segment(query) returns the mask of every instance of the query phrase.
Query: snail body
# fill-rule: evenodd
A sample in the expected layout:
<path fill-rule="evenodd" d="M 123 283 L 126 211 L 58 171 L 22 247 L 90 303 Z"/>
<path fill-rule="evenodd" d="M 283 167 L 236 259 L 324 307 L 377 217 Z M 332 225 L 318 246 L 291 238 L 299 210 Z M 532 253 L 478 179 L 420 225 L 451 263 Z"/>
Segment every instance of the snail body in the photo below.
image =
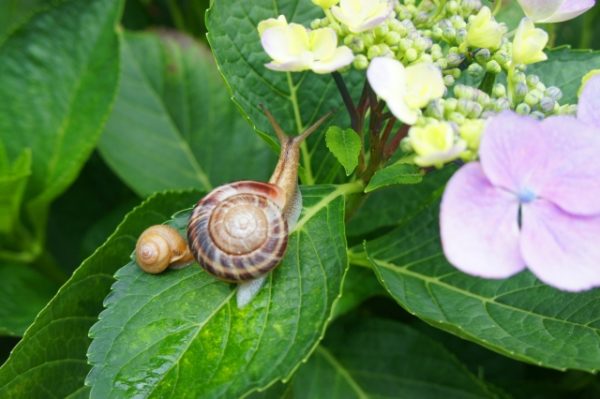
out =
<path fill-rule="evenodd" d="M 162 272 L 169 267 L 174 267 L 183 266 L 193 261 L 193 257 L 184 238 L 179 233 L 176 229 L 166 225 L 154 225 L 145 230 L 138 239 L 135 251 L 137 264 L 143 270 L 148 273 L 157 274 Z"/>
<path fill-rule="evenodd" d="M 279 264 L 285 253 L 287 246 L 289 232 L 299 217 L 302 201 L 297 182 L 301 142 L 320 126 L 329 115 L 322 118 L 300 135 L 292 137 L 285 134 L 269 112 L 264 110 L 273 127 L 281 144 L 279 160 L 268 183 L 252 181 L 240 181 L 218 187 L 201 199 L 193 209 L 188 226 L 187 234 L 191 252 L 200 265 L 211 274 L 222 280 L 241 283 L 257 279 L 269 272 Z"/>

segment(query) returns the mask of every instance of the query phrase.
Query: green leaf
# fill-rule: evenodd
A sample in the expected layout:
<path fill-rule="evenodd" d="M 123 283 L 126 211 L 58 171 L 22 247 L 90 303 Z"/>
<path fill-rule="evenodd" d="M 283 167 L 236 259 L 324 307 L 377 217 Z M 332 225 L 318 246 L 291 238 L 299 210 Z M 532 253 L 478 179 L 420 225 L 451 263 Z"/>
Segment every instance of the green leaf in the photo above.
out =
<path fill-rule="evenodd" d="M 333 304 L 340 293 L 347 262 L 343 222 L 344 206 L 340 190 L 324 186 L 314 186 L 302 190 L 304 208 L 296 229 L 290 237 L 287 250 L 281 265 L 268 276 L 265 285 L 249 305 L 240 310 L 235 303 L 235 286 L 215 279 L 197 266 L 164 273 L 158 276 L 143 273 L 132 260 L 117 273 L 118 280 L 106 301 L 107 309 L 100 315 L 100 320 L 89 332 L 94 339 L 89 351 L 89 361 L 94 367 L 87 381 L 92 387 L 91 398 L 129 397 L 133 395 L 159 397 L 226 397 L 237 398 L 290 376 L 302 360 L 307 358 L 323 335 L 326 324 L 331 317 Z M 173 226 L 184 229 L 190 212 L 181 215 L 173 221 Z"/>
<path fill-rule="evenodd" d="M 583 76 L 591 70 L 600 68 L 600 52 L 594 52 L 590 50 L 573 50 L 568 47 L 563 47 L 548 51 L 547 50 L 548 60 L 528 67 L 527 72 L 537 74 L 546 86 L 555 86 L 560 88 L 563 93 L 563 97 L 560 102 L 564 104 L 576 104 L 578 101 L 577 93 L 581 85 Z"/>
<path fill-rule="evenodd" d="M 30 397 L 47 398 L 50 392 L 54 397 L 82 396 L 89 390 L 82 385 L 90 368 L 87 363 L 86 352 L 91 341 L 88 336 L 88 330 L 96 322 L 98 313 L 103 309 L 102 301 L 110 291 L 110 287 L 114 280 L 113 275 L 118 267 L 129 260 L 137 238 L 142 231 L 151 224 L 160 223 L 177 210 L 192 205 L 198 198 L 200 194 L 191 192 L 179 193 L 170 192 L 153 196 L 131 212 L 106 242 L 78 268 L 70 279 L 44 309 L 39 314 L 22 339 L 14 349 L 6 363 L 0 369 L 0 397 Z"/>
<path fill-rule="evenodd" d="M 494 398 L 498 397 L 494 391 L 489 389 L 484 382 L 469 372 L 461 362 L 441 345 L 428 337 L 409 327 L 397 322 L 382 319 L 354 318 L 335 323 L 329 331 L 323 344 L 319 346 L 307 364 L 299 369 L 291 383 L 294 398 L 326 398 L 330 399 L 371 398 Z"/>
<path fill-rule="evenodd" d="M 122 62 L 121 84 L 114 111 L 106 126 L 99 148 L 103 157 L 115 172 L 139 195 L 144 196 L 156 191 L 173 188 L 201 188 L 208 191 L 213 185 L 240 179 L 266 180 L 274 164 L 274 155 L 254 133 L 231 101 L 208 49 L 189 37 L 173 31 L 164 31 L 160 34 L 152 32 L 126 34 L 121 52 Z"/>
<path fill-rule="evenodd" d="M 13 229 L 15 224 L 18 220 L 20 207 L 27 181 L 31 173 L 31 151 L 25 148 L 22 152 L 12 164 L 6 158 L 6 154 L 0 140 L 0 233 L 10 233 Z"/>
<path fill-rule="evenodd" d="M 423 181 L 419 184 L 384 187 L 371 193 L 367 198 L 364 204 L 350 220 L 347 227 L 347 236 L 352 237 L 362 237 L 377 230 L 397 226 L 420 210 L 429 205 L 437 196 L 456 169 L 453 165 L 449 165 L 442 169 L 430 172 L 423 177 Z"/>
<path fill-rule="evenodd" d="M 383 295 L 387 296 L 387 292 L 380 284 L 372 270 L 362 267 L 350 267 L 345 277 L 342 290 L 342 295 L 336 303 L 334 310 L 334 319 L 349 312 L 358 306 L 366 300 L 374 296 Z"/>
<path fill-rule="evenodd" d="M 7 35 L 13 30 L 24 24 L 27 19 L 30 18 L 49 4 L 52 0 L 3 0 L 0 4 L 0 41 L 4 40 L 3 36 Z"/>
<path fill-rule="evenodd" d="M 31 323 L 36 315 L 52 297 L 58 287 L 37 271 L 30 267 L 23 265 L 14 265 L 4 264 L 0 266 L 0 292 L 2 292 L 2 297 L 0 300 L 0 335 L 18 336 L 22 336 L 25 330 Z"/>
<path fill-rule="evenodd" d="M 336 126 L 330 126 L 326 133 L 326 144 L 329 149 L 346 171 L 346 175 L 349 176 L 354 171 L 358 164 L 359 155 L 361 150 L 361 141 L 357 133 L 352 129 L 342 129 Z"/>
<path fill-rule="evenodd" d="M 284 130 L 291 134 L 299 133 L 329 111 L 343 108 L 341 97 L 336 88 L 333 78 L 328 75 L 319 75 L 310 71 L 301 73 L 288 73 L 271 71 L 263 65 L 271 60 L 262 48 L 257 30 L 257 24 L 264 19 L 285 15 L 288 21 L 308 25 L 313 18 L 322 18 L 322 11 L 309 0 L 290 1 L 278 0 L 257 0 L 250 2 L 243 0 L 222 0 L 213 2 L 207 14 L 208 39 L 220 69 L 232 93 L 233 99 L 260 134 L 273 134 L 270 125 L 258 105 L 262 104 L 271 111 Z M 300 172 L 304 183 L 311 184 L 315 181 L 322 182 L 333 182 L 342 170 L 336 160 L 322 143 L 325 129 L 314 135 L 308 139 L 311 152 L 304 148 L 302 155 L 304 169 Z M 352 74 L 348 72 L 344 77 L 352 93 L 358 96 L 356 92 L 364 78 L 364 73 Z M 345 112 L 339 111 L 329 123 L 340 126 L 349 126 L 349 119 Z"/>
<path fill-rule="evenodd" d="M 120 1 L 98 0 L 87 2 L 68 0 L 54 2 L 28 18 L 0 42 L 0 138 L 10 160 L 14 160 L 28 147 L 32 153 L 32 171 L 25 195 L 30 222 L 34 225 L 38 236 L 43 234 L 48 203 L 55 198 L 73 181 L 95 145 L 112 104 L 117 85 L 119 68 L 118 39 L 115 28 L 123 6 Z"/>
<path fill-rule="evenodd" d="M 506 280 L 490 280 L 473 277 L 460 272 L 449 264 L 444 257 L 440 243 L 438 213 L 440 208 L 435 204 L 388 234 L 366 245 L 368 259 L 361 260 L 365 265 L 370 264 L 375 270 L 381 282 L 398 303 L 411 313 L 431 324 L 500 353 L 518 360 L 556 369 L 575 369 L 593 372 L 600 370 L 600 289 L 577 294 L 558 291 L 541 283 L 528 271 Z M 359 255 L 351 262 L 361 262 Z"/>
<path fill-rule="evenodd" d="M 424 173 L 421 169 L 414 165 L 408 164 L 401 161 L 395 163 L 376 172 L 375 174 L 365 189 L 366 193 L 391 185 L 402 185 L 417 184 L 422 182 Z"/>

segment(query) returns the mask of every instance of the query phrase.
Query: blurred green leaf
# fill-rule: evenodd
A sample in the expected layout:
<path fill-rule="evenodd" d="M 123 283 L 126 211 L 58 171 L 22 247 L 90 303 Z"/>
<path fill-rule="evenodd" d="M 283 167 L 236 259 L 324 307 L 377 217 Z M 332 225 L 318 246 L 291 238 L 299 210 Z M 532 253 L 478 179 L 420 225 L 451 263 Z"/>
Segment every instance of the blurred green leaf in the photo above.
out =
<path fill-rule="evenodd" d="M 28 266 L 4 264 L 0 266 L 0 292 L 2 292 L 2 297 L 0 300 L 0 335 L 22 336 L 25 330 L 31 323 L 36 315 L 52 297 L 58 287 L 39 272 Z"/>
<path fill-rule="evenodd" d="M 53 2 L 41 11 L 32 14 L 0 41 L 0 139 L 5 147 L 8 159 L 12 162 L 28 147 L 32 151 L 32 171 L 24 197 L 29 222 L 34 228 L 36 238 L 42 236 L 49 203 L 66 189 L 76 176 L 95 145 L 112 104 L 116 90 L 119 70 L 118 39 L 116 27 L 121 10 L 121 1 L 97 0 L 86 2 L 68 0 Z"/>
<path fill-rule="evenodd" d="M 348 313 L 369 298 L 380 295 L 387 295 L 387 291 L 382 286 L 377 279 L 372 270 L 362 267 L 350 267 L 345 277 L 342 290 L 342 295 L 336 303 L 334 310 L 334 318 L 337 318 L 344 314 Z"/>
<path fill-rule="evenodd" d="M 88 330 L 96 322 L 98 315 L 103 308 L 103 300 L 110 291 L 110 287 L 114 281 L 113 275 L 118 267 L 129 260 L 139 234 L 151 224 L 160 223 L 169 218 L 176 210 L 191 206 L 200 196 L 198 192 L 171 192 L 153 196 L 132 211 L 103 245 L 77 269 L 69 280 L 41 312 L 14 349 L 6 363 L 0 369 L 0 398 L 47 398 L 50 392 L 54 397 L 87 397 L 88 389 L 82 384 L 90 369 L 86 357 L 87 350 L 91 340 L 88 336 Z"/>
<path fill-rule="evenodd" d="M 401 161 L 399 161 L 378 171 L 375 174 L 365 189 L 366 193 L 391 185 L 398 185 L 417 184 L 422 182 L 424 173 L 421 169 L 414 165 L 405 163 Z"/>
<path fill-rule="evenodd" d="M 340 191 L 324 186 L 315 186 L 302 189 L 304 207 L 295 231 L 290 235 L 287 250 L 281 265 L 268 275 L 265 285 L 255 299 L 240 310 L 235 303 L 235 286 L 216 279 L 197 266 L 155 275 L 144 274 L 133 261 L 118 271 L 116 284 L 106 302 L 107 308 L 89 333 L 94 339 L 89 350 L 89 361 L 94 367 L 86 382 L 92 386 L 91 398 L 129 397 L 134 395 L 164 397 L 222 397 L 237 398 L 289 376 L 317 345 L 331 316 L 334 303 L 340 293 L 347 262 L 343 224 L 344 206 Z M 184 230 L 189 216 L 188 212 L 180 215 L 172 222 L 175 227 Z"/>
<path fill-rule="evenodd" d="M 349 126 L 349 120 L 332 77 L 328 75 L 319 75 L 312 72 L 290 73 L 271 71 L 264 66 L 270 59 L 262 48 L 256 25 L 262 20 L 285 15 L 288 21 L 308 25 L 312 19 L 322 16 L 322 11 L 309 0 L 292 2 L 280 0 L 258 0 L 250 2 L 242 0 L 221 0 L 213 2 L 207 14 L 208 39 L 220 69 L 232 93 L 233 99 L 252 123 L 258 133 L 272 141 L 272 129 L 259 106 L 262 104 L 271 111 L 284 130 L 291 134 L 299 133 L 329 111 L 340 109 L 328 123 L 340 126 Z M 309 162 L 311 169 L 302 169 L 300 175 L 303 182 L 308 185 L 314 182 L 330 183 L 343 176 L 343 171 L 336 160 L 323 144 L 325 129 L 321 129 L 319 133 L 313 134 L 308 140 L 310 151 L 304 151 L 302 155 L 304 168 Z M 364 79 L 364 73 L 347 73 L 343 75 L 351 92 L 357 97 L 357 90 Z"/>
<path fill-rule="evenodd" d="M 356 132 L 352 129 L 342 129 L 336 126 L 330 126 L 326 132 L 325 142 L 328 148 L 344 168 L 348 177 L 355 170 L 358 165 L 359 156 L 362 145 L 361 140 Z"/>
<path fill-rule="evenodd" d="M 27 22 L 27 20 L 31 18 L 53 2 L 50 0 L 4 0 L 0 2 L 0 43 L 4 38 L 4 37 Z"/>
<path fill-rule="evenodd" d="M 10 233 L 13 229 L 15 224 L 18 220 L 19 210 L 26 185 L 31 172 L 31 153 L 30 149 L 24 149 L 14 162 L 10 163 L 7 158 L 1 140 L 0 142 L 0 233 Z"/>
<path fill-rule="evenodd" d="M 266 180 L 274 164 L 274 154 L 253 133 L 231 101 L 208 50 L 188 36 L 171 31 L 126 34 L 122 51 L 122 75 L 120 89 L 114 111 L 106 126 L 99 148 L 103 157 L 111 167 L 134 191 L 143 196 L 159 190 L 193 188 L 208 190 L 214 185 L 241 179 Z"/>
<path fill-rule="evenodd" d="M 422 209 L 430 204 L 456 170 L 456 166 L 449 165 L 442 169 L 433 171 L 425 175 L 421 184 L 385 187 L 370 193 L 367 197 L 364 204 L 350 220 L 347 226 L 347 236 L 352 237 L 361 237 L 381 229 L 388 229 L 399 225 L 406 219 L 413 216 L 418 210 Z"/>
<path fill-rule="evenodd" d="M 581 85 L 583 76 L 591 70 L 600 68 L 600 52 L 595 52 L 587 50 L 573 50 L 567 47 L 563 47 L 547 51 L 548 60 L 528 67 L 527 72 L 537 74 L 546 86 L 555 86 L 560 88 L 563 93 L 563 97 L 560 102 L 563 104 L 576 104 L 578 101 L 577 93 Z"/>
<path fill-rule="evenodd" d="M 575 294 L 559 291 L 541 283 L 530 272 L 523 272 L 512 278 L 503 280 L 481 279 L 464 274 L 451 266 L 444 257 L 440 243 L 438 214 L 439 208 L 436 203 L 384 236 L 367 244 L 364 264 L 370 264 L 376 272 L 381 282 L 400 305 L 428 323 L 512 358 L 542 366 L 558 369 L 574 369 L 594 372 L 600 369 L 600 289 Z M 351 262 L 360 262 L 361 255 L 357 255 Z"/>
<path fill-rule="evenodd" d="M 370 318 L 351 318 L 336 323 L 330 328 L 323 344 L 319 346 L 307 364 L 299 369 L 291 383 L 294 398 L 326 398 L 330 399 L 371 398 L 448 398 L 499 398 L 497 390 L 489 388 L 486 383 L 469 372 L 461 362 L 441 345 L 423 334 L 403 324 L 389 320 Z"/>

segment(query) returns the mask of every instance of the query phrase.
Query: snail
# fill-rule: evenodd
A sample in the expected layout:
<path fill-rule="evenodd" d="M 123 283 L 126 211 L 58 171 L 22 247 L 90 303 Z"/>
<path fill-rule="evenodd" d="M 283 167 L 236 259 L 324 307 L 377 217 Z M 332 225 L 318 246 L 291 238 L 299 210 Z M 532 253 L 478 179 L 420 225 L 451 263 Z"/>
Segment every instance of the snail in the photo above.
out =
<path fill-rule="evenodd" d="M 155 225 L 146 229 L 137 240 L 135 252 L 137 265 L 144 271 L 148 273 L 155 274 L 161 273 L 168 267 L 175 268 L 182 267 L 191 263 L 194 259 L 189 249 L 185 240 L 175 228 L 165 225 Z"/>
<path fill-rule="evenodd" d="M 250 291 L 257 292 L 265 275 L 279 264 L 286 250 L 289 232 L 295 224 L 299 216 L 302 204 L 302 200 L 297 181 L 301 143 L 325 121 L 331 114 L 326 115 L 298 136 L 287 136 L 268 110 L 263 109 L 272 126 L 281 144 L 279 159 L 272 175 L 268 183 L 253 181 L 240 181 L 218 187 L 200 200 L 194 208 L 188 224 L 187 236 L 191 251 L 198 263 L 209 273 L 222 280 L 238 283 L 249 287 Z M 238 290 L 238 305 L 241 304 Z"/>

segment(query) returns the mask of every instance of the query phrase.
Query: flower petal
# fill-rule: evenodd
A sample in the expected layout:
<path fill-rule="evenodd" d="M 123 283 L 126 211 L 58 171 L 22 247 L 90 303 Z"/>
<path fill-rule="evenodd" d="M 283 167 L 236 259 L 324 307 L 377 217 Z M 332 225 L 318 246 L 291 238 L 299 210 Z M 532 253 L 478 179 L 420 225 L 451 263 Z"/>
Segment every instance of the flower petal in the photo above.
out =
<path fill-rule="evenodd" d="M 556 154 L 550 154 L 546 147 L 548 147 L 548 142 L 541 127 L 541 123 L 530 117 L 522 116 L 510 111 L 506 111 L 492 118 L 487 122 L 480 147 L 480 153 L 483 170 L 492 183 L 515 193 L 519 193 L 524 189 L 534 190 L 547 180 L 547 170 L 556 159 L 551 158 Z"/>
<path fill-rule="evenodd" d="M 367 77 L 371 86 L 377 95 L 385 100 L 391 112 L 401 121 L 407 124 L 411 125 L 415 123 L 419 115 L 418 110 L 414 110 L 409 108 L 405 101 L 407 90 L 406 71 L 403 65 L 398 61 L 389 58 L 377 57 L 372 60 L 367 71 Z"/>
<path fill-rule="evenodd" d="M 584 13 L 594 6 L 596 0 L 570 0 L 566 1 L 563 1 L 562 4 L 554 14 L 542 22 L 546 23 L 554 23 L 566 21 L 575 18 L 580 15 Z"/>
<path fill-rule="evenodd" d="M 312 63 L 311 68 L 315 73 L 322 74 L 329 73 L 339 69 L 348 65 L 353 61 L 354 57 L 353 53 L 349 48 L 345 46 L 341 46 L 334 51 L 333 57 L 324 60 L 316 61 Z"/>
<path fill-rule="evenodd" d="M 600 106 L 600 74 L 589 79 L 585 86 L 579 99 L 578 110 L 578 118 L 584 122 L 592 125 L 599 129 L 600 129 Z"/>
<path fill-rule="evenodd" d="M 600 246 L 597 241 L 600 236 L 600 216 L 587 217 L 570 215 L 551 203 L 543 200 L 538 200 L 524 206 L 522 211 L 523 223 L 521 242 L 521 250 L 529 269 L 541 280 L 548 284 L 563 290 L 576 291 L 585 290 L 600 285 Z"/>
<path fill-rule="evenodd" d="M 537 188 L 537 194 L 551 201 L 570 213 L 581 215 L 591 215 L 600 214 L 600 132 L 590 125 L 584 123 L 573 117 L 562 116 L 545 119 L 541 124 L 544 136 L 546 156 L 553 161 L 547 166 L 547 180 Z"/>
<path fill-rule="evenodd" d="M 309 51 L 308 44 L 309 46 L 308 35 L 305 28 L 297 24 L 291 24 L 287 26 L 276 26 L 265 30 L 261 37 L 261 42 L 264 49 L 273 60 L 279 63 L 285 63 L 294 61 Z"/>
<path fill-rule="evenodd" d="M 550 17 L 558 10 L 561 5 L 565 0 L 518 0 L 523 10 L 528 17 L 537 22 L 542 21 Z"/>
<path fill-rule="evenodd" d="M 337 36 L 334 30 L 330 28 L 322 28 L 314 30 L 309 33 L 311 51 L 312 51 L 316 60 L 320 60 L 327 59 L 332 57 L 336 50 L 337 44 Z"/>
<path fill-rule="evenodd" d="M 493 186 L 485 176 L 479 163 L 471 163 L 462 167 L 452 178 L 446 188 L 442 202 L 440 217 L 441 235 L 444 252 L 450 263 L 459 269 L 470 274 L 490 278 L 506 278 L 524 269 L 525 264 L 520 254 L 519 243 L 518 211 L 519 205 L 515 196 Z"/>

